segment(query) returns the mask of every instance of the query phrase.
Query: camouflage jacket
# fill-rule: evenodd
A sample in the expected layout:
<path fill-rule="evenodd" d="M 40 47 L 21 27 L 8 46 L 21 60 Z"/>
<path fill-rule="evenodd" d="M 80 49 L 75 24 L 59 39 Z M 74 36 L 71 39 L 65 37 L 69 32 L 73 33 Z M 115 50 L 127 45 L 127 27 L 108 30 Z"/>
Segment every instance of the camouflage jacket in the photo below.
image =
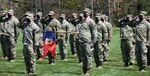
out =
<path fill-rule="evenodd" d="M 104 23 L 103 24 L 100 20 L 96 25 L 98 34 L 97 35 L 97 41 L 102 42 L 107 40 L 107 37 L 108 33 L 107 28 Z"/>
<path fill-rule="evenodd" d="M 88 17 L 82 21 L 81 26 L 79 29 L 79 41 L 82 42 L 90 42 L 88 43 L 92 42 L 95 42 L 97 37 L 97 33 L 96 26 L 95 22 L 89 17 Z"/>
<path fill-rule="evenodd" d="M 108 22 L 106 21 L 103 23 L 106 25 L 108 34 L 107 36 L 108 38 L 106 39 L 111 40 L 113 31 L 112 25 Z"/>
<path fill-rule="evenodd" d="M 27 23 L 26 22 L 25 27 L 23 31 L 23 44 L 26 45 L 33 45 L 33 40 L 35 40 L 35 43 L 34 41 L 35 45 L 39 45 L 39 41 L 36 39 L 39 39 L 38 33 L 40 32 L 40 28 L 33 22 L 29 23 L 31 24 Z M 36 38 L 33 38 L 34 37 Z"/>
<path fill-rule="evenodd" d="M 15 37 L 15 31 L 17 35 L 17 29 L 19 22 L 19 20 L 15 17 L 13 15 L 11 19 L 5 19 L 3 23 L 1 24 L 3 27 L 3 32 L 6 34 L 4 35 Z"/>
<path fill-rule="evenodd" d="M 136 41 L 140 41 L 148 43 L 150 42 L 150 23 L 145 20 L 141 21 L 142 22 L 138 21 L 136 24 Z"/>

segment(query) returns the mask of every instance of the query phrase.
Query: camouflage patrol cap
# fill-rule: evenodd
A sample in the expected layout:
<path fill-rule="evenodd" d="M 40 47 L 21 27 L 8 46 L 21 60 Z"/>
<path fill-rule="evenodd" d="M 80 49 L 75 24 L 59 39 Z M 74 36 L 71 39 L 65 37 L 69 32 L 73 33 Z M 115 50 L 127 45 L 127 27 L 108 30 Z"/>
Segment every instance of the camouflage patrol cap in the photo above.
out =
<path fill-rule="evenodd" d="M 74 16 L 76 18 L 77 17 L 77 13 L 73 13 L 72 16 Z"/>
<path fill-rule="evenodd" d="M 96 13 L 96 16 L 94 17 L 100 17 L 102 15 L 100 13 Z"/>
<path fill-rule="evenodd" d="M 42 16 L 42 12 L 37 12 L 36 15 Z"/>
<path fill-rule="evenodd" d="M 49 11 L 48 15 L 54 15 L 55 14 L 54 11 Z"/>
<path fill-rule="evenodd" d="M 60 17 L 65 19 L 65 14 L 61 14 Z"/>
<path fill-rule="evenodd" d="M 30 13 L 30 12 L 26 12 L 25 15 L 31 14 Z"/>
<path fill-rule="evenodd" d="M 34 17 L 34 15 L 30 13 L 31 14 L 29 14 L 25 17 L 28 18 L 33 19 Z"/>
<path fill-rule="evenodd" d="M 82 11 L 85 12 L 89 12 L 90 14 L 91 10 L 88 8 L 86 8 Z"/>
<path fill-rule="evenodd" d="M 7 13 L 11 14 L 12 16 L 14 12 L 13 8 L 12 10 L 11 8 L 10 11 L 9 9 Z"/>
<path fill-rule="evenodd" d="M 131 16 L 133 15 L 129 14 L 125 17 L 133 17 Z"/>
<path fill-rule="evenodd" d="M 146 15 L 148 13 L 145 11 L 140 11 L 140 14 L 138 15 Z"/>
<path fill-rule="evenodd" d="M 146 16 L 148 17 L 146 18 L 150 20 L 150 16 Z"/>
<path fill-rule="evenodd" d="M 83 14 L 81 13 L 78 15 L 81 17 L 83 17 Z"/>

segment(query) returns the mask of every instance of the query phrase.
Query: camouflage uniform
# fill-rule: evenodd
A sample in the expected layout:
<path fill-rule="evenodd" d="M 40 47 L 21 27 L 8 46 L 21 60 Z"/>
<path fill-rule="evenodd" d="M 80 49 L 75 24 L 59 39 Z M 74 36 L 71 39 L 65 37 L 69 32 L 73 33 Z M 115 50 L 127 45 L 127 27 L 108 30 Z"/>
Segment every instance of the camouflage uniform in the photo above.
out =
<path fill-rule="evenodd" d="M 5 31 L 4 26 L 5 19 L 4 19 L 7 11 L 4 11 L 2 16 L 0 18 L 0 41 L 3 54 L 4 59 L 6 56 L 6 47 L 5 44 L 6 46 L 5 41 L 5 33 L 4 35 Z"/>
<path fill-rule="evenodd" d="M 75 35 L 71 33 L 69 36 L 69 41 L 72 54 L 72 55 L 76 54 L 76 44 L 75 46 L 76 40 Z M 77 14 L 75 13 L 73 13 L 72 16 L 69 21 L 70 23 L 71 32 L 75 32 L 76 20 L 76 18 Z"/>
<path fill-rule="evenodd" d="M 101 15 L 101 18 L 100 16 L 102 23 L 105 25 L 103 27 L 106 29 L 105 34 L 106 34 L 105 37 L 107 38 L 102 41 L 103 43 L 102 42 L 103 50 L 103 60 L 104 62 L 107 61 L 108 53 L 108 48 L 109 50 L 108 46 L 108 42 L 107 44 L 108 40 L 108 32 L 109 32 L 106 24 L 107 24 L 105 20 L 105 15 Z M 103 22 L 102 20 L 103 18 Z"/>
<path fill-rule="evenodd" d="M 62 34 L 59 39 L 59 44 L 58 42 L 59 46 L 59 48 L 62 61 L 63 60 L 67 58 L 67 45 L 68 33 L 64 33 L 66 34 Z M 61 25 L 63 31 L 70 32 L 71 30 L 69 22 L 68 23 L 65 19 L 65 15 L 63 14 L 62 13 L 61 18 L 63 18 L 63 22 L 62 20 Z"/>
<path fill-rule="evenodd" d="M 85 75 L 88 74 L 88 73 L 92 67 L 92 51 L 90 50 L 91 48 L 90 47 L 90 43 L 95 43 L 96 41 L 96 35 L 97 35 L 95 22 L 89 17 L 90 13 L 90 9 L 86 8 L 84 11 L 84 18 L 86 15 L 86 18 L 82 21 L 81 26 L 79 30 L 79 35 L 80 49 L 80 50 L 82 54 L 83 66 L 82 70 L 83 68 L 83 72 Z"/>
<path fill-rule="evenodd" d="M 46 23 L 46 27 L 45 25 L 46 28 L 44 29 L 47 31 L 57 31 L 61 30 L 61 25 L 59 21 L 55 18 L 51 19 L 53 20 L 47 19 L 45 23 Z M 55 62 L 54 57 L 50 54 L 52 53 L 48 52 L 48 59 L 50 64 Z M 50 11 L 49 14 L 49 15 L 53 16 L 54 15 L 54 11 Z M 56 35 L 57 37 L 57 34 Z"/>
<path fill-rule="evenodd" d="M 109 22 L 105 21 L 104 22 L 104 23 L 107 28 L 108 36 L 107 34 L 107 39 L 105 44 L 106 46 L 104 52 L 104 57 L 107 58 L 109 57 L 109 44 L 112 37 L 112 29 L 113 29 L 111 24 Z"/>
<path fill-rule="evenodd" d="M 42 42 L 43 30 L 43 26 L 41 22 L 42 14 L 43 13 L 39 12 L 35 15 L 37 16 L 35 20 L 34 21 L 36 25 L 40 28 L 40 33 L 38 34 L 39 38 L 38 40 L 39 42 L 38 46 L 36 46 L 37 60 L 42 57 L 43 52 L 42 51 Z M 40 18 L 37 18 L 38 17 Z"/>
<path fill-rule="evenodd" d="M 26 22 L 28 23 L 24 24 L 23 37 L 23 53 L 26 67 L 26 71 L 29 73 L 33 73 L 35 69 L 35 50 L 34 45 L 36 45 L 37 47 L 38 43 L 38 39 L 37 41 L 38 37 L 38 33 L 40 32 L 40 28 L 32 21 L 30 23 Z M 26 17 L 28 18 L 33 18 L 33 14 L 29 14 L 30 15 Z"/>
<path fill-rule="evenodd" d="M 134 63 L 135 55 L 135 46 L 134 45 L 135 41 L 134 36 L 134 32 L 133 27 L 129 26 L 129 22 L 121 21 L 122 25 L 123 25 L 120 30 L 121 36 L 121 48 L 123 61 L 125 64 L 124 63 L 125 66 L 132 65 Z"/>
<path fill-rule="evenodd" d="M 138 66 L 140 71 L 143 72 L 141 71 L 146 70 L 147 66 L 147 49 L 146 45 L 148 45 L 148 43 L 150 40 L 150 23 L 148 22 L 144 19 L 141 21 L 137 21 L 136 24 L 136 57 Z M 139 18 L 144 15 L 145 14 L 141 14 L 140 13 Z"/>
<path fill-rule="evenodd" d="M 148 65 L 147 63 L 148 67 L 150 64 L 150 47 L 149 45 L 148 48 L 147 58 L 148 62 L 147 60 Z M 148 16 L 147 20 L 150 24 L 150 16 Z M 149 40 L 149 44 L 150 46 L 150 41 Z"/>
<path fill-rule="evenodd" d="M 94 45 L 94 49 L 93 53 L 96 65 L 97 68 L 101 66 L 103 61 L 103 54 L 104 50 L 102 45 L 104 40 L 105 41 L 106 41 L 107 31 L 107 29 L 103 23 L 99 20 L 99 21 L 96 22 L 97 32 L 98 32 L 97 35 L 97 40 L 95 44 Z"/>
<path fill-rule="evenodd" d="M 82 61 L 82 54 L 80 48 L 81 50 L 80 45 L 79 38 L 79 34 L 77 34 L 75 38 L 76 38 L 76 44 L 75 44 L 76 46 L 77 56 L 80 64 Z M 81 24 L 83 20 L 83 14 L 79 14 L 81 15 L 78 17 L 80 17 L 76 26 L 75 31 L 78 32 L 79 32 L 81 25 Z"/>
<path fill-rule="evenodd" d="M 6 45 L 4 45 L 6 49 L 6 54 L 9 62 L 10 61 L 14 60 L 14 59 L 16 56 L 16 40 L 17 30 L 17 26 L 19 23 L 18 19 L 11 14 L 13 14 L 13 12 L 14 11 L 10 10 L 9 9 L 8 14 L 10 14 L 13 16 L 9 19 L 6 19 L 6 21 L 4 21 L 4 29 L 5 33 L 4 31 L 5 35 L 5 41 L 4 39 L 5 43 L 4 44 Z"/>

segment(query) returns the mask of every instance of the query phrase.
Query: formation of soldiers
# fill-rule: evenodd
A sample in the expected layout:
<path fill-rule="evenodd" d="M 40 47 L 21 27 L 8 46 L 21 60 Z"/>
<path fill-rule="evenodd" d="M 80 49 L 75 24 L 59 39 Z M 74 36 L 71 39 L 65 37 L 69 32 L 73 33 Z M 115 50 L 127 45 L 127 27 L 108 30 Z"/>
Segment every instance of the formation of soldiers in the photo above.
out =
<path fill-rule="evenodd" d="M 134 18 L 133 17 L 132 15 L 128 15 L 124 18 L 120 20 L 119 19 L 120 23 L 121 28 L 120 26 L 121 32 L 120 30 L 121 36 L 121 46 L 122 56 L 124 64 L 124 66 L 131 67 L 134 63 L 135 58 L 136 58 L 138 67 L 139 67 L 139 71 L 144 72 L 146 72 L 147 66 L 149 66 L 150 64 L 150 58 L 149 60 L 150 56 L 150 26 L 149 17 L 146 17 L 147 12 L 143 11 L 141 11 L 139 15 Z"/>
<path fill-rule="evenodd" d="M 33 74 L 35 70 L 35 65 L 36 61 L 35 57 L 40 62 L 43 58 L 42 41 L 43 31 L 54 31 L 56 34 L 56 40 L 59 47 L 60 59 L 66 61 L 67 59 L 67 41 L 69 41 L 70 46 L 72 55 L 77 55 L 78 61 L 78 62 L 83 64 L 82 68 L 83 70 L 83 75 L 88 76 L 91 68 L 92 68 L 92 56 L 94 57 L 95 65 L 96 63 L 96 68 L 102 69 L 102 64 L 106 62 L 107 62 L 109 55 L 109 44 L 112 38 L 113 29 L 111 23 L 108 22 L 108 18 L 109 17 L 104 14 L 97 13 L 94 18 L 91 18 L 90 15 L 92 11 L 90 9 L 86 8 L 85 8 L 81 14 L 74 13 L 67 17 L 66 16 L 65 14 L 61 14 L 57 19 L 54 11 L 49 11 L 49 12 L 44 19 L 42 13 L 43 12 L 39 12 L 35 14 L 34 14 L 30 12 L 26 12 L 19 20 L 13 15 L 14 11 L 13 10 L 3 11 L 3 13 L 1 17 L 0 25 L 1 45 L 3 53 L 3 57 L 7 59 L 8 59 L 9 62 L 14 62 L 14 60 L 16 56 L 16 49 L 15 49 L 17 41 L 19 34 L 18 28 L 22 29 L 23 37 L 22 41 L 23 45 L 23 54 L 26 67 L 26 70 L 28 74 Z M 123 61 L 126 67 L 127 66 L 131 66 L 134 64 L 135 56 L 136 55 L 137 62 L 139 67 L 140 72 L 145 72 L 148 62 L 148 65 L 150 65 L 150 61 L 148 61 L 150 57 L 150 22 L 149 24 L 150 19 L 145 17 L 146 12 L 142 11 L 138 17 L 134 18 L 130 15 L 120 20 L 121 36 L 121 48 Z M 55 56 L 52 55 L 49 51 L 47 55 L 49 63 L 50 64 L 54 65 L 55 63 Z M 149 48 L 149 50 L 146 49 Z"/>

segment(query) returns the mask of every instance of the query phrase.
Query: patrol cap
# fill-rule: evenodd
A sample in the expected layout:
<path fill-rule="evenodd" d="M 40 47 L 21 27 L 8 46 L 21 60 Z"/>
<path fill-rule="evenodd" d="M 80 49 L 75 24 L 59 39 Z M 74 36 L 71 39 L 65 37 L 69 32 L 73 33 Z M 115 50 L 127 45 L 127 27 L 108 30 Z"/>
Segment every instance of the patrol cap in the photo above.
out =
<path fill-rule="evenodd" d="M 138 15 L 146 15 L 148 13 L 145 11 L 140 11 L 140 14 Z"/>
<path fill-rule="evenodd" d="M 102 15 L 100 13 L 96 13 L 96 16 L 94 17 L 100 17 Z"/>
<path fill-rule="evenodd" d="M 42 12 L 37 12 L 36 15 L 42 16 Z"/>
<path fill-rule="evenodd" d="M 128 14 L 127 17 L 132 17 L 132 15 L 130 14 Z"/>
<path fill-rule="evenodd" d="M 10 11 L 9 9 L 7 13 L 11 14 L 12 16 L 14 12 L 13 8 L 12 10 L 11 8 Z"/>
<path fill-rule="evenodd" d="M 81 13 L 78 15 L 81 17 L 83 17 L 83 14 Z"/>
<path fill-rule="evenodd" d="M 33 19 L 34 17 L 34 15 L 30 13 L 30 14 L 27 15 L 26 18 L 30 18 Z"/>
<path fill-rule="evenodd" d="M 65 14 L 61 14 L 60 17 L 65 19 Z"/>
<path fill-rule="evenodd" d="M 85 12 L 89 12 L 90 14 L 91 10 L 88 8 L 86 8 L 82 11 Z"/>
<path fill-rule="evenodd" d="M 48 15 L 54 15 L 55 14 L 54 11 L 49 11 Z"/>
<path fill-rule="evenodd" d="M 30 12 L 26 12 L 25 15 L 31 14 L 30 13 Z"/>
<path fill-rule="evenodd" d="M 147 19 L 150 19 L 150 16 L 147 16 Z"/>
<path fill-rule="evenodd" d="M 74 16 L 76 18 L 77 17 L 77 13 L 73 13 L 72 16 Z"/>

